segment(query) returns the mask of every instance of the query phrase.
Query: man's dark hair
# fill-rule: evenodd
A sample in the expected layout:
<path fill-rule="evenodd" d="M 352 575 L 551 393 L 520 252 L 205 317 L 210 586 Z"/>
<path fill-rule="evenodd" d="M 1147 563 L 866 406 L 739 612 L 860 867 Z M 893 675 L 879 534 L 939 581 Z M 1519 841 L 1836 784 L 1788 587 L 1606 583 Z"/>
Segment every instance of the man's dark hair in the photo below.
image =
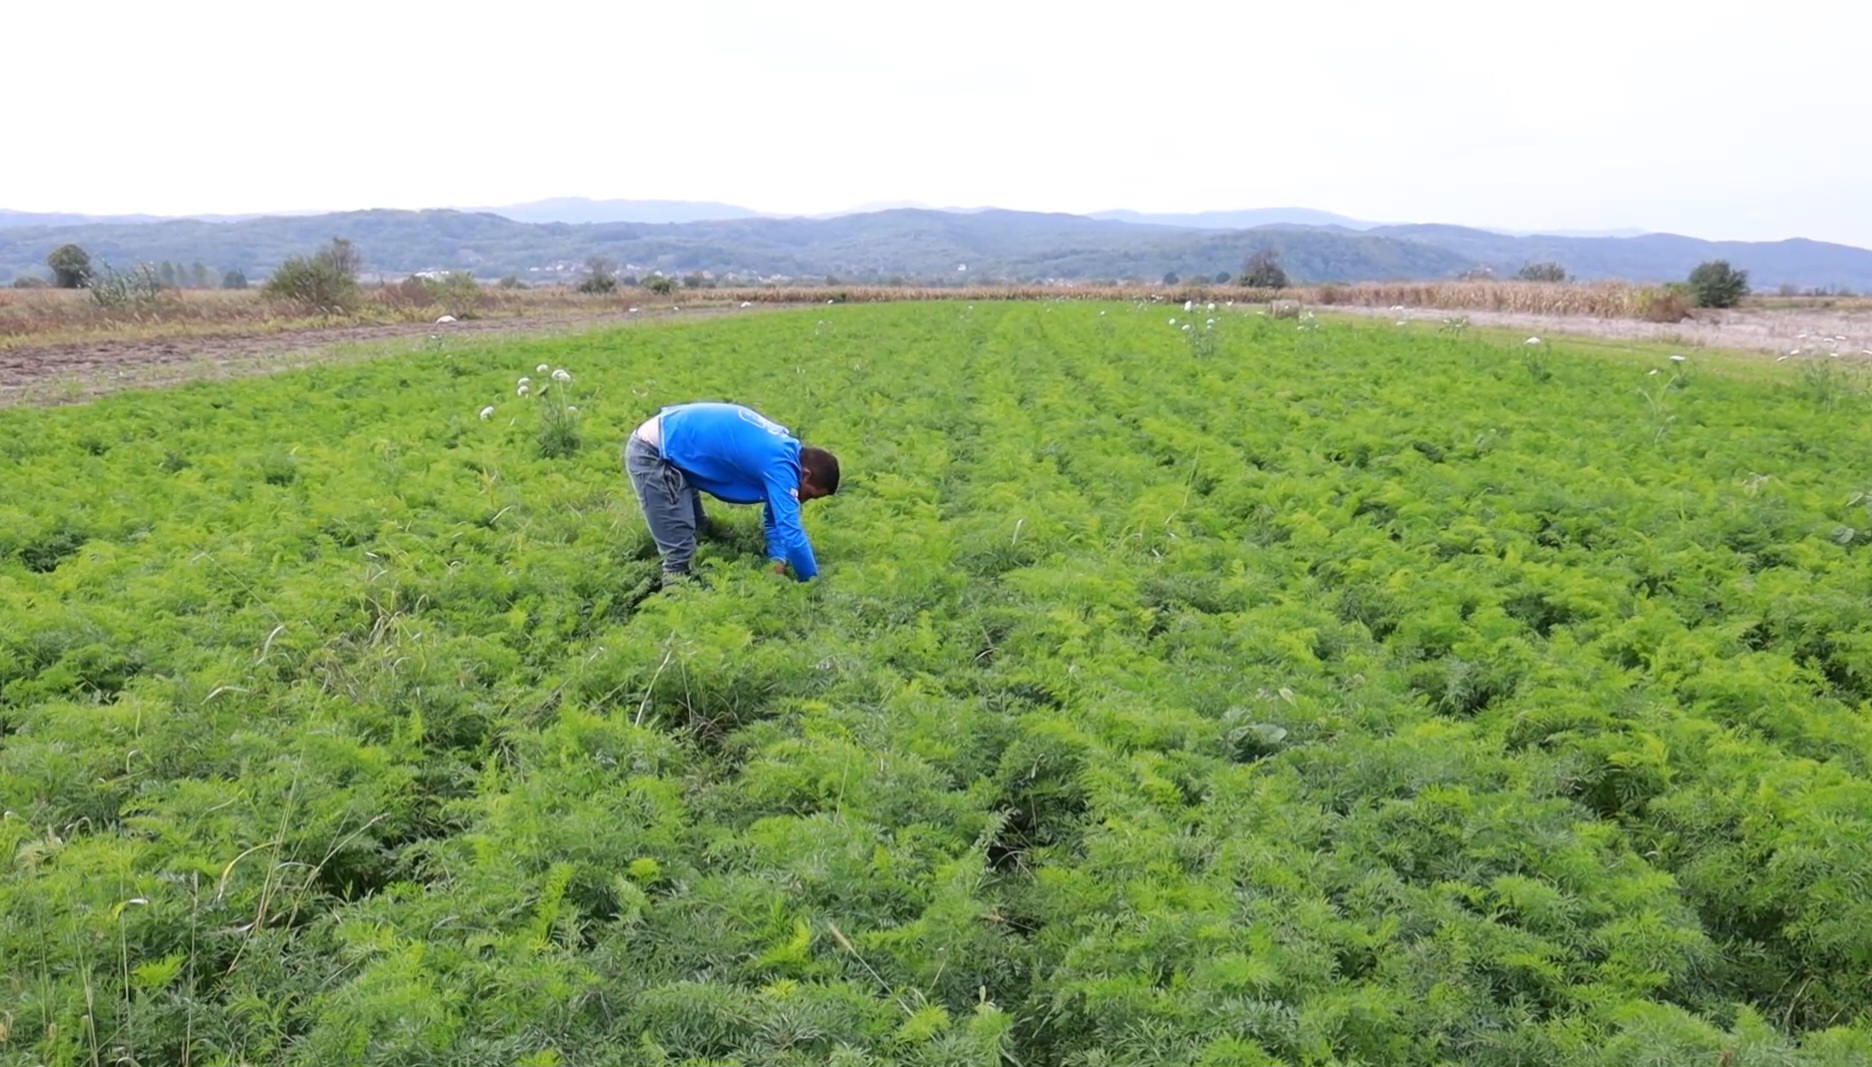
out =
<path fill-rule="evenodd" d="M 838 460 L 832 453 L 824 449 L 810 446 L 804 446 L 800 449 L 799 457 L 802 468 L 810 472 L 813 484 L 831 494 L 836 492 L 840 481 L 840 469 Z"/>

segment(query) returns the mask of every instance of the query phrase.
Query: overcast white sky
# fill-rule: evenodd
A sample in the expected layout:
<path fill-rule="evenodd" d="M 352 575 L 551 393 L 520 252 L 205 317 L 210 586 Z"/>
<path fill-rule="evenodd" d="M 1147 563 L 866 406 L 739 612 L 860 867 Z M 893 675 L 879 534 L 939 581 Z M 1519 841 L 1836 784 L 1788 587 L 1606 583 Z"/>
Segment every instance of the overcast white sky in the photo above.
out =
<path fill-rule="evenodd" d="M 0 127 L 0 206 L 17 210 L 163 214 L 504 204 L 555 196 L 721 200 L 765 211 L 817 213 L 882 201 L 1083 212 L 1119 207 L 1161 212 L 1302 205 L 1380 221 L 1448 222 L 1513 229 L 1642 227 L 1722 240 L 1809 236 L 1872 247 L 1872 83 L 1865 70 L 1872 9 L 1864 0 L 1570 0 L 1566 4 L 1455 0 L 1267 4 L 1232 0 L 1112 6 L 1020 0 L 951 0 L 922 6 L 813 0 L 495 4 L 340 0 L 298 5 L 229 0 L 0 1 L 0 46 L 13 96 Z"/>

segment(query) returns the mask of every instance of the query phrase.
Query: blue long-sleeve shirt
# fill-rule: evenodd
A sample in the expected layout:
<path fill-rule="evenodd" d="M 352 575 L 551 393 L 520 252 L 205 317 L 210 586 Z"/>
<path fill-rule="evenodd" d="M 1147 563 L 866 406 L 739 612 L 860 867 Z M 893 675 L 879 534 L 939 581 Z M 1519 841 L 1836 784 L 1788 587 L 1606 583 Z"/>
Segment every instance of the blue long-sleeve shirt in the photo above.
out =
<path fill-rule="evenodd" d="M 724 403 L 691 403 L 664 408 L 660 414 L 661 451 L 665 459 L 682 471 L 694 486 L 726 502 L 742 504 L 765 503 L 763 522 L 769 558 L 789 563 L 797 579 L 803 581 L 817 576 L 815 557 L 800 520 L 798 489 L 800 481 L 799 442 L 788 430 L 747 407 Z"/>

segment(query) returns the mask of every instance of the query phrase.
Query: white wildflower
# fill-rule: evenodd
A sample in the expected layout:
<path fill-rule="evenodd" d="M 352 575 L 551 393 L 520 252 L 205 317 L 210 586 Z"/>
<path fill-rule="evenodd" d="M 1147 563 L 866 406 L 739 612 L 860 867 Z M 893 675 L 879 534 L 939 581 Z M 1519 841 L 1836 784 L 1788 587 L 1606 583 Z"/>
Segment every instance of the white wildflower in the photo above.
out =
<path fill-rule="evenodd" d="M 1177 320 L 1175 317 L 1172 317 L 1168 320 L 1168 324 L 1173 326 L 1177 324 Z"/>
<path fill-rule="evenodd" d="M 1192 324 L 1185 323 L 1181 328 L 1182 331 L 1188 331 L 1192 329 Z"/>
<path fill-rule="evenodd" d="M 574 405 L 568 405 L 567 411 L 571 413 L 576 413 L 579 409 Z"/>
<path fill-rule="evenodd" d="M 1214 311 L 1216 307 L 1215 303 L 1209 302 L 1206 306 L 1206 310 L 1210 311 Z"/>
<path fill-rule="evenodd" d="M 1530 337 L 1523 343 L 1526 345 L 1538 345 L 1542 343 L 1538 337 Z"/>
<path fill-rule="evenodd" d="M 1686 357 L 1680 354 L 1674 354 L 1669 357 L 1672 363 L 1681 363 L 1686 362 Z"/>
<path fill-rule="evenodd" d="M 517 385 L 524 386 L 529 385 L 531 378 L 523 376 L 518 379 Z"/>
<path fill-rule="evenodd" d="M 480 410 L 479 417 L 484 421 L 490 419 L 495 410 L 494 405 L 489 405 Z"/>
<path fill-rule="evenodd" d="M 749 301 L 743 301 L 739 306 L 744 309 L 752 306 L 752 303 Z"/>
<path fill-rule="evenodd" d="M 523 382 L 516 388 L 516 395 L 524 398 L 530 394 L 530 386 Z"/>
<path fill-rule="evenodd" d="M 1185 300 L 1184 309 L 1187 313 L 1193 311 L 1193 300 Z"/>
<path fill-rule="evenodd" d="M 637 313 L 639 309 L 636 307 L 631 307 L 628 309 L 628 313 Z"/>
<path fill-rule="evenodd" d="M 1393 305 L 1390 310 L 1394 312 L 1401 312 L 1405 311 L 1404 306 L 1400 305 Z"/>
<path fill-rule="evenodd" d="M 1659 372 L 1657 368 L 1653 368 L 1648 371 L 1648 376 L 1656 376 Z"/>
<path fill-rule="evenodd" d="M 572 376 L 562 368 L 552 370 L 551 378 L 556 381 L 563 383 L 568 383 L 572 380 Z"/>
<path fill-rule="evenodd" d="M 549 364 L 543 363 L 536 366 L 536 373 L 543 374 L 547 373 L 549 369 Z"/>

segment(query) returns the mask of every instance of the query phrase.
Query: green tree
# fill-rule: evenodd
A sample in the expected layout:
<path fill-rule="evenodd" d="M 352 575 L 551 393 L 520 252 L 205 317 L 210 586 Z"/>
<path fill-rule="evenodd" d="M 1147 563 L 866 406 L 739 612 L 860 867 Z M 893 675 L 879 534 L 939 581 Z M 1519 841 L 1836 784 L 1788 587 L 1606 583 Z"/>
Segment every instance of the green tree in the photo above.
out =
<path fill-rule="evenodd" d="M 1570 281 L 1570 276 L 1563 266 L 1557 262 L 1550 261 L 1539 263 L 1526 263 L 1516 275 L 1519 280 L 1535 282 L 1564 283 Z"/>
<path fill-rule="evenodd" d="M 207 289 L 211 287 L 211 275 L 208 267 L 200 262 L 194 262 L 189 269 L 189 287 L 196 289 Z"/>
<path fill-rule="evenodd" d="M 1232 276 L 1228 271 L 1220 271 L 1215 274 L 1213 279 L 1214 283 L 1219 285 L 1228 283 Z"/>
<path fill-rule="evenodd" d="M 1750 292 L 1747 271 L 1734 269 L 1725 259 L 1702 262 L 1689 274 L 1688 282 L 1698 307 L 1711 308 L 1733 308 Z"/>
<path fill-rule="evenodd" d="M 46 262 L 53 272 L 55 287 L 69 289 L 82 288 L 89 284 L 93 271 L 89 255 L 78 245 L 69 243 L 60 246 L 49 254 Z"/>
<path fill-rule="evenodd" d="M 221 284 L 221 288 L 231 290 L 244 290 L 250 285 L 244 272 L 238 269 L 230 269 L 224 274 Z"/>
<path fill-rule="evenodd" d="M 1283 289 L 1289 287 L 1289 279 L 1279 262 L 1279 254 L 1271 248 L 1264 248 L 1255 252 L 1245 260 L 1241 274 L 1241 284 L 1249 288 Z"/>
<path fill-rule="evenodd" d="M 676 286 L 674 280 L 659 274 L 650 277 L 644 280 L 643 287 L 659 295 L 668 295 L 673 292 Z"/>
<path fill-rule="evenodd" d="M 1164 274 L 1162 278 L 1162 284 L 1168 286 L 1177 285 L 1180 281 L 1180 277 L 1175 271 L 1169 271 Z"/>

